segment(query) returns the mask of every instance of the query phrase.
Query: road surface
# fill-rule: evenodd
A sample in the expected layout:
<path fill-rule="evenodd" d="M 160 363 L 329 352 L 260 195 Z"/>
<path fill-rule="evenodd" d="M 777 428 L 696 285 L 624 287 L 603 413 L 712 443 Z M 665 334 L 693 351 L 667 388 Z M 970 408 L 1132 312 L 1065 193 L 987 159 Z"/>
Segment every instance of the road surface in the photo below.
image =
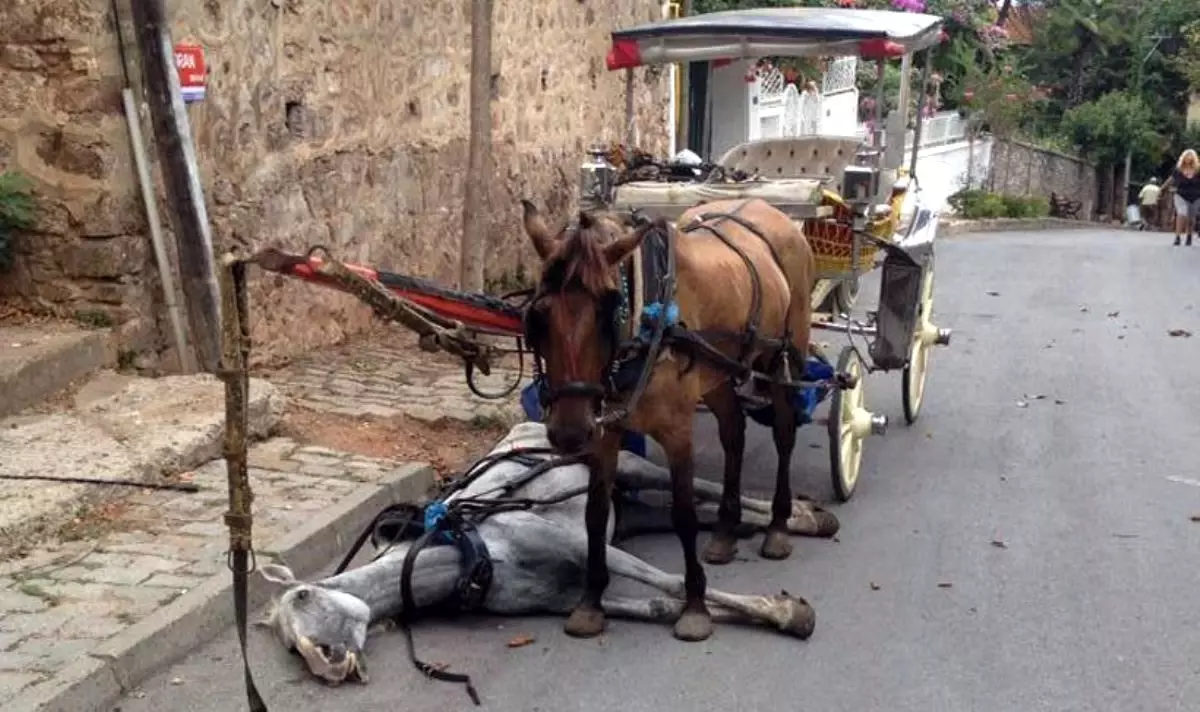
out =
<path fill-rule="evenodd" d="M 888 712 L 1191 711 L 1200 707 L 1200 524 L 1190 519 L 1200 511 L 1200 249 L 1172 248 L 1167 235 L 1109 231 L 1066 231 L 1057 233 L 995 233 L 940 242 L 935 321 L 956 330 L 952 347 L 935 352 L 923 416 L 911 429 L 903 425 L 898 374 L 871 377 L 867 403 L 892 417 L 891 433 L 868 442 L 862 480 L 853 502 L 835 508 L 843 526 L 838 541 L 797 539 L 793 558 L 781 564 L 758 559 L 755 543 L 743 542 L 740 560 L 725 568 L 708 567 L 711 584 L 734 591 L 772 593 L 782 588 L 807 597 L 817 610 L 817 633 L 805 643 L 764 630 L 720 627 L 710 640 L 696 644 L 677 643 L 666 628 L 613 620 L 603 640 L 579 641 L 563 635 L 559 618 L 425 622 L 416 628 L 418 652 L 427 660 L 443 660 L 472 675 L 488 709 L 509 712 L 670 712 L 676 710 L 854 710 Z M 315 682 L 265 632 L 252 637 L 253 667 L 272 710 L 399 710 L 448 712 L 474 709 L 460 686 L 424 680 L 409 664 L 400 632 L 383 634 L 368 645 L 371 684 L 330 689 Z M 233 634 L 205 647 L 120 702 L 123 712 L 246 709 Z M 819 498 L 832 497 L 823 427 L 805 427 L 792 470 L 796 484 Z M 767 430 L 754 428 L 746 467 L 751 486 L 769 488 L 775 457 Z M 630 548 L 671 571 L 682 568 L 673 536 L 636 541 Z M 698 421 L 701 475 L 719 479 L 721 453 L 708 416 Z M 533 635 L 537 643 L 512 650 L 505 643 L 515 635 Z M 1172 328 L 1194 331 L 1196 338 L 1168 335 Z"/>

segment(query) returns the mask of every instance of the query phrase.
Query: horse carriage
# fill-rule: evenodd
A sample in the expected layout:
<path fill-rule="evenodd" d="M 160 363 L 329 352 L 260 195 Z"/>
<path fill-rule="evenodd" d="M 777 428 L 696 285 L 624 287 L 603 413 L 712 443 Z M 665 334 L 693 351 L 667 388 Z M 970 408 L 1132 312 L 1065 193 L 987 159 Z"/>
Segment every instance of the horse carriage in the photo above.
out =
<path fill-rule="evenodd" d="M 701 172 L 687 166 L 663 164 L 654 172 L 605 146 L 592 149 L 580 169 L 579 205 L 582 210 L 619 212 L 640 220 L 677 220 L 688 208 L 718 200 L 763 200 L 800 224 L 814 254 L 817 272 L 810 296 L 813 329 L 842 333 L 847 341 L 835 357 L 813 342 L 794 386 L 800 424 L 814 421 L 817 406 L 826 401 L 832 488 L 842 502 L 853 496 L 859 477 L 865 438 L 887 430 L 888 418 L 866 408 L 865 376 L 876 371 L 901 371 L 901 403 L 906 423 L 913 424 L 923 404 L 931 347 L 950 343 L 951 332 L 933 324 L 934 248 L 938 211 L 923 202 L 916 166 L 926 92 L 920 92 L 909 166 L 902 166 L 909 99 L 909 84 L 902 81 L 898 106 L 868 137 L 815 135 L 756 139 L 734 147 L 707 168 L 703 179 L 674 180 Z M 607 68 L 626 72 L 628 146 L 633 144 L 633 69 L 665 64 L 767 57 L 820 57 L 853 55 L 876 62 L 878 83 L 877 113 L 885 105 L 882 80 L 885 63 L 899 58 L 908 77 L 915 54 L 924 52 L 926 77 L 941 30 L 941 18 L 925 14 L 845 9 L 788 8 L 721 12 L 660 21 L 613 32 Z M 481 333 L 519 339 L 526 335 L 520 292 L 501 298 L 457 292 L 417 278 L 339 263 L 315 254 L 296 256 L 271 251 L 258 256 L 259 266 L 347 289 L 421 334 L 432 349 L 437 331 L 440 346 L 464 357 L 470 378 L 477 366 L 486 370 L 492 350 L 473 336 Z M 860 317 L 852 314 L 861 277 L 874 271 L 880 273 L 879 306 Z M 748 416 L 769 425 L 770 406 L 745 388 L 739 393 Z M 543 416 L 538 396 L 541 382 L 526 385 L 521 401 L 531 421 Z M 624 447 L 644 455 L 644 438 L 627 436 Z M 629 298 L 625 308 L 641 315 L 649 305 Z M 385 291 L 401 303 L 383 304 Z M 634 268 L 635 281 L 646 271 Z"/>

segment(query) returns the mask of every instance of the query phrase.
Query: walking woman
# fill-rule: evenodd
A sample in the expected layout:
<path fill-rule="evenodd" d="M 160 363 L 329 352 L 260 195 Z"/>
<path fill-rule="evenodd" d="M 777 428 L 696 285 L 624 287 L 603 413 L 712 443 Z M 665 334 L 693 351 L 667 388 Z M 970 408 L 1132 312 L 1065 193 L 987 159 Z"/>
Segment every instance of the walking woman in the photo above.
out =
<path fill-rule="evenodd" d="M 1174 185 L 1175 230 L 1174 246 L 1180 246 L 1181 235 L 1186 234 L 1186 245 L 1191 246 L 1197 217 L 1200 213 L 1200 158 L 1192 148 L 1183 151 L 1171 176 L 1163 185 L 1163 189 Z"/>

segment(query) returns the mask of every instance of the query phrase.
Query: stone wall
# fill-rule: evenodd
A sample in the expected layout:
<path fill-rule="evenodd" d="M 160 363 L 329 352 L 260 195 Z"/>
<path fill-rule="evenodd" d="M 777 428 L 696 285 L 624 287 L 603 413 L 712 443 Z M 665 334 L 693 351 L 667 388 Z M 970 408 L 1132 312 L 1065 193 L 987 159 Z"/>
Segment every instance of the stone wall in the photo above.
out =
<path fill-rule="evenodd" d="M 217 245 L 233 239 L 298 251 L 321 242 L 338 256 L 452 284 L 456 278 L 464 180 L 486 180 L 490 210 L 487 276 L 492 283 L 510 280 L 534 259 L 518 222 L 517 199 L 528 196 L 562 216 L 573 197 L 583 150 L 588 143 L 622 136 L 624 75 L 606 72 L 603 61 L 611 28 L 657 17 L 659 3 L 635 0 L 535 0 L 495 3 L 493 51 L 493 172 L 484 176 L 465 176 L 470 46 L 469 0 L 408 0 L 400 3 L 168 0 L 174 40 L 202 43 L 209 66 L 208 98 L 188 107 Z M 120 107 L 120 63 L 104 0 L 28 0 L 0 10 L 0 26 L 21 29 L 0 58 L 0 166 L 13 165 L 37 180 L 45 217 L 36 235 L 26 236 L 18 270 L 0 278 L 0 290 L 34 296 L 79 309 L 102 308 L 116 320 L 150 322 L 161 308 Z M 253 286 L 255 351 L 260 358 L 288 355 L 340 339 L 369 325 L 370 312 L 344 296 L 298 282 L 259 276 Z M 659 72 L 638 70 L 636 103 L 643 147 L 658 153 L 666 150 L 666 80 Z M 161 323 L 151 333 L 129 329 L 126 349 L 162 347 Z"/>
<path fill-rule="evenodd" d="M 1093 214 L 1098 194 L 1096 167 L 1081 159 L 1012 139 L 998 139 L 993 142 L 988 183 L 992 191 L 1013 196 L 1048 197 L 1051 191 L 1064 198 L 1082 203 L 1081 216 L 1085 218 Z"/>

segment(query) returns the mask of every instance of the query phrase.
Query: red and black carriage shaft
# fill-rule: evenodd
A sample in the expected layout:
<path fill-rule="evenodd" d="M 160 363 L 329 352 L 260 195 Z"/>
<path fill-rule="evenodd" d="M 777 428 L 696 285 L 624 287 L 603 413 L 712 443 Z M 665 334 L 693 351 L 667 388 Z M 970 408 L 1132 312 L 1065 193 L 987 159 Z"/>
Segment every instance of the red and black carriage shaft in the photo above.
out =
<path fill-rule="evenodd" d="M 443 318 L 458 321 L 468 328 L 517 337 L 523 334 L 522 312 L 519 308 L 501 299 L 482 294 L 461 292 L 448 289 L 428 280 L 376 269 L 368 266 L 343 263 L 346 268 L 363 277 L 377 282 L 398 296 Z M 317 271 L 322 259 L 314 254 L 304 255 L 291 254 L 270 248 L 258 254 L 254 261 L 265 270 L 338 289 L 337 282 Z"/>

